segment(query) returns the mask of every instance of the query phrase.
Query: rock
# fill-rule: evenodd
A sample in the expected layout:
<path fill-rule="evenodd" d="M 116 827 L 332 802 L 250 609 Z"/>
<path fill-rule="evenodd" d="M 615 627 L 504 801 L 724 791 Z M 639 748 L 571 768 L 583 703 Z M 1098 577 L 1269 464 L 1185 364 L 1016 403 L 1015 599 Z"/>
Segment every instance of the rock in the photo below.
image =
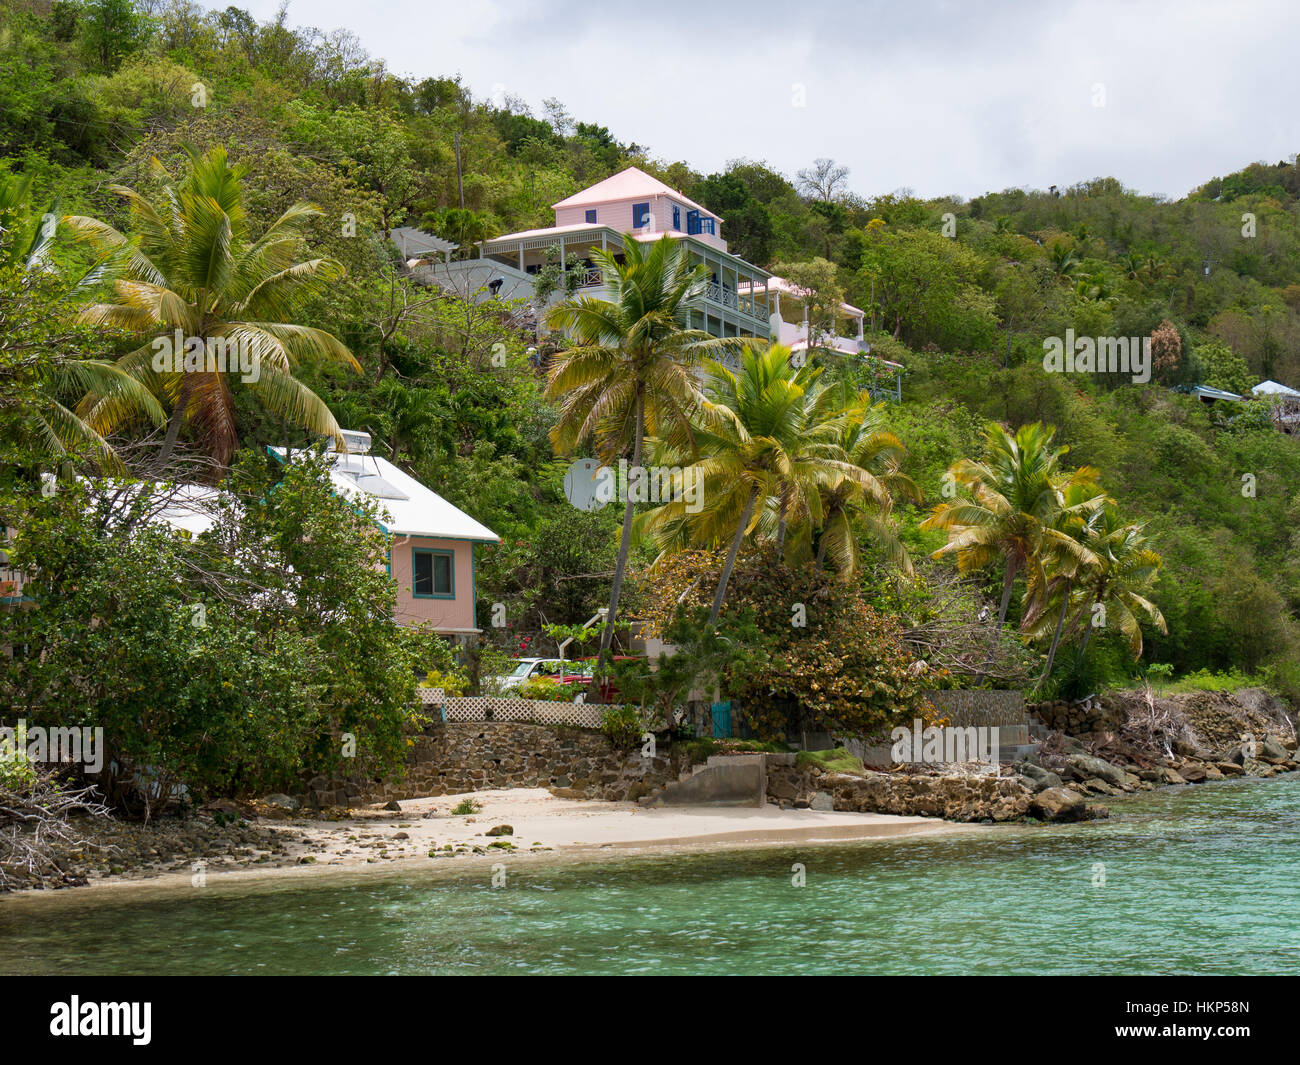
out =
<path fill-rule="evenodd" d="M 1216 781 L 1225 779 L 1225 774 L 1215 765 L 1206 765 L 1204 768 L 1205 780 L 1210 781 Z"/>
<path fill-rule="evenodd" d="M 1110 808 L 1102 804 L 1090 804 L 1085 805 L 1084 819 L 1093 820 L 1108 819 L 1110 816 Z"/>
<path fill-rule="evenodd" d="M 1217 763 L 1217 768 L 1223 776 L 1245 776 L 1246 770 L 1243 766 L 1231 761 L 1225 761 Z"/>
<path fill-rule="evenodd" d="M 1098 778 L 1115 787 L 1123 787 L 1126 783 L 1126 775 L 1124 771 L 1099 758 L 1085 754 L 1070 754 L 1067 759 L 1067 764 L 1081 779 Z"/>
<path fill-rule="evenodd" d="M 404 831 L 398 831 L 392 838 L 395 840 L 406 840 L 410 838 L 408 833 Z"/>
<path fill-rule="evenodd" d="M 1290 754 L 1276 735 L 1267 735 L 1258 752 L 1260 760 L 1276 764 L 1282 764 L 1290 760 Z"/>
<path fill-rule="evenodd" d="M 393 812 L 401 812 L 402 808 L 399 802 L 395 800 L 391 800 L 382 807 L 383 810 Z"/>
<path fill-rule="evenodd" d="M 227 800 L 217 800 L 206 805 L 203 809 L 207 812 L 214 815 L 220 814 L 241 819 L 247 819 L 247 814 L 234 802 Z"/>
<path fill-rule="evenodd" d="M 814 810 L 827 811 L 834 810 L 834 803 L 833 798 L 828 792 L 822 791 L 818 791 L 812 798 L 810 804 L 810 808 Z"/>
<path fill-rule="evenodd" d="M 1044 790 L 1033 797 L 1029 811 L 1035 816 L 1044 821 L 1072 821 L 1081 819 L 1086 811 L 1086 805 L 1082 797 L 1064 788 L 1053 787 Z"/>
<path fill-rule="evenodd" d="M 1059 775 L 1051 771 L 1031 763 L 1027 763 L 1021 767 L 1022 775 L 1033 792 L 1037 793 L 1052 787 L 1062 787 L 1063 783 Z"/>
<path fill-rule="evenodd" d="M 507 824 L 502 824 L 493 827 L 486 832 L 485 835 L 494 837 L 505 836 L 511 836 L 515 833 L 513 827 Z"/>
<path fill-rule="evenodd" d="M 1159 775 L 1156 782 L 1166 785 L 1183 785 L 1187 783 L 1183 776 L 1171 767 L 1162 767 L 1156 770 Z"/>

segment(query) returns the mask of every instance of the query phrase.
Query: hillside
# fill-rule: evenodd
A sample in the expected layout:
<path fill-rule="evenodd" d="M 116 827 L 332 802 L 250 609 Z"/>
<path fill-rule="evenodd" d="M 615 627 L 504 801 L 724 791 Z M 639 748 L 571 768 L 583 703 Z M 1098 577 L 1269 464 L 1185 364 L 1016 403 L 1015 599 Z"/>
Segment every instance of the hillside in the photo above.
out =
<path fill-rule="evenodd" d="M 11 0 L 0 15 L 0 171 L 31 178 L 34 204 L 127 226 L 119 184 L 155 194 L 164 181 L 149 161 L 176 175 L 185 167 L 185 147 L 223 146 L 245 173 L 250 220 L 262 228 L 299 199 L 323 209 L 308 227 L 313 250 L 346 266 L 346 276 L 311 304 L 307 322 L 342 339 L 361 369 L 307 365 L 300 374 L 345 427 L 370 431 L 380 452 L 503 536 L 501 546 L 482 558 L 477 591 L 481 624 L 495 603 L 506 603 L 514 634 L 586 619 L 603 603 L 618 542 L 617 508 L 582 515 L 560 493 L 564 467 L 547 436 L 557 417 L 523 337 L 497 314 L 422 290 L 404 278 L 386 231 L 413 224 L 460 244 L 553 222 L 550 204 L 633 163 L 721 215 L 731 250 L 759 266 L 816 279 L 818 308 L 846 300 L 868 312 L 874 351 L 906 366 L 902 402 L 884 413 L 909 452 L 903 466 L 925 498 L 896 508 L 902 539 L 918 558 L 944 544 L 942 534 L 919 530 L 952 463 L 977 451 L 983 422 L 1052 424 L 1072 466 L 1093 466 L 1128 518 L 1141 522 L 1164 562 L 1152 595 L 1168 623 L 1168 635 L 1148 629 L 1144 659 L 1183 673 L 1204 669 L 1260 673 L 1292 695 L 1300 692 L 1300 444 L 1253 411 L 1208 407 L 1172 388 L 1197 383 L 1241 393 L 1265 378 L 1300 388 L 1300 163 L 1252 163 L 1171 201 L 1136 194 L 1111 176 L 1063 189 L 993 191 L 969 201 L 915 199 L 902 190 L 861 190 L 826 160 L 788 177 L 761 163 L 762 144 L 718 174 L 649 154 L 635 134 L 585 122 L 579 98 L 547 101 L 540 114 L 516 99 L 480 100 L 454 77 L 399 78 L 346 34 L 292 28 L 284 17 L 261 25 L 236 6 L 208 13 L 184 1 L 159 5 L 147 16 L 126 0 Z M 1149 337 L 1165 324 L 1174 350 L 1149 383 L 1118 374 L 1048 374 L 1042 368 L 1045 337 Z M 288 428 L 246 391 L 234 396 L 241 447 L 311 444 L 311 434 Z M 113 358 L 132 350 L 128 338 L 102 333 L 97 354 Z M 68 241 L 55 253 L 61 263 L 88 263 L 87 250 Z M 634 544 L 633 569 L 649 564 L 655 549 Z M 1119 654 L 1096 668 L 1132 671 Z M 985 591 L 996 598 L 1001 576 L 990 573 Z"/>

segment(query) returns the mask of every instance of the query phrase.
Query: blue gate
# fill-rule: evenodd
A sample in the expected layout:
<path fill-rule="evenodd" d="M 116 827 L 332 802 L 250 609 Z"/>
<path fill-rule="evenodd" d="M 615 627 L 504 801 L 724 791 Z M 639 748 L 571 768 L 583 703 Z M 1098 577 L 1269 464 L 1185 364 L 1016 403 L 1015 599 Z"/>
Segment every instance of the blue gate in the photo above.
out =
<path fill-rule="evenodd" d="M 730 738 L 732 734 L 731 713 L 731 701 L 712 703 L 711 709 L 712 733 L 713 738 Z"/>

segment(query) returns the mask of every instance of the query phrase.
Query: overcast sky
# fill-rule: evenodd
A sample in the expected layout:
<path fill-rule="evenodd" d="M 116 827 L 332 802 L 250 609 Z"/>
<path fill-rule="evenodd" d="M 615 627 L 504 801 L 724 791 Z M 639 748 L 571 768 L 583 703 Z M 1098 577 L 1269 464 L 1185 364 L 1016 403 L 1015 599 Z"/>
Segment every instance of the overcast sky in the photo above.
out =
<path fill-rule="evenodd" d="M 764 160 L 789 175 L 823 155 L 849 166 L 852 191 L 869 196 L 905 187 L 922 196 L 973 195 L 1014 186 L 1044 188 L 1108 174 L 1143 192 L 1180 197 L 1208 179 L 1258 160 L 1274 162 L 1300 151 L 1300 109 L 1296 105 L 1300 4 L 1295 0 L 1100 2 L 1093 0 L 832 3 L 825 0 L 667 0 L 643 5 L 620 0 L 291 0 L 290 23 L 350 30 L 395 73 L 417 77 L 460 74 L 476 97 L 519 96 L 541 118 L 543 98 L 559 97 L 577 119 L 605 125 L 621 141 L 647 145 L 656 159 L 683 160 L 705 174 L 738 157 Z M 244 0 L 259 20 L 272 17 L 279 0 Z"/>

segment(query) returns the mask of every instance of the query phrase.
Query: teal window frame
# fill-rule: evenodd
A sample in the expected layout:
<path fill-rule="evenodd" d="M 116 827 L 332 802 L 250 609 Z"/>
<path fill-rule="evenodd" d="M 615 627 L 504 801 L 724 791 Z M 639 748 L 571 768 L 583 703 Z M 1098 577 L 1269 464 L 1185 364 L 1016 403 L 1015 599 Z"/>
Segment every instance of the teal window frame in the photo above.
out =
<path fill-rule="evenodd" d="M 416 599 L 436 599 L 447 600 L 455 598 L 455 551 L 422 547 L 412 547 L 412 596 Z M 450 592 L 444 593 L 436 592 L 436 570 L 432 561 L 430 562 L 431 570 L 431 581 L 435 589 L 432 594 L 420 593 L 416 590 L 417 585 L 416 574 L 416 560 L 419 555 L 444 556 L 449 560 L 448 568 Z"/>

